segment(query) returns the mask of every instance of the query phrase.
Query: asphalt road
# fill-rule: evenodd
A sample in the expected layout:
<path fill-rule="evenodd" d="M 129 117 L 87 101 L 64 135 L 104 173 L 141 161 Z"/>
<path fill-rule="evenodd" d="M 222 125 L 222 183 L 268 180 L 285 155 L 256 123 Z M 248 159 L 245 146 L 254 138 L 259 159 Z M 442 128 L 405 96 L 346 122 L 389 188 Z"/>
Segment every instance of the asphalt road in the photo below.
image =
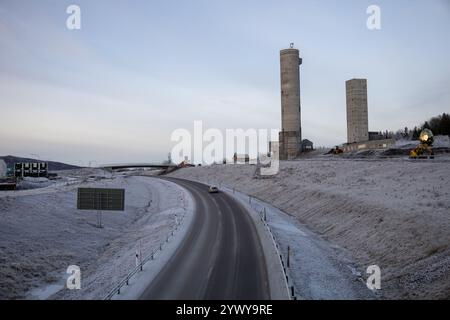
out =
<path fill-rule="evenodd" d="M 140 299 L 186 299 L 199 300 L 208 299 L 215 300 L 228 299 L 232 300 L 253 299 L 257 300 L 270 299 L 269 285 L 265 260 L 261 244 L 251 217 L 237 201 L 225 193 L 208 194 L 208 186 L 195 182 L 179 179 L 167 178 L 171 181 L 176 183 L 190 191 L 196 203 L 196 211 L 191 225 L 183 241 L 167 264 L 146 289 Z"/>

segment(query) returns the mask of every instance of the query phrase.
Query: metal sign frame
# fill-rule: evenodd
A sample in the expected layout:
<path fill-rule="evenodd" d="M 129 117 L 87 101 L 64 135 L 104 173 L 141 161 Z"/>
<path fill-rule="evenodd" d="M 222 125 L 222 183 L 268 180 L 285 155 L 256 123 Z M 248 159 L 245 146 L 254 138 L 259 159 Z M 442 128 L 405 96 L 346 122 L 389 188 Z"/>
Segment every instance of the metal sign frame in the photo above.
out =
<path fill-rule="evenodd" d="M 77 210 L 91 210 L 114 211 L 124 211 L 125 207 L 125 189 L 93 188 L 78 188 L 77 199 Z"/>
<path fill-rule="evenodd" d="M 97 227 L 102 229 L 102 210 L 107 211 L 125 211 L 125 189 L 96 188 L 78 188 L 77 197 L 77 210 L 97 210 Z"/>

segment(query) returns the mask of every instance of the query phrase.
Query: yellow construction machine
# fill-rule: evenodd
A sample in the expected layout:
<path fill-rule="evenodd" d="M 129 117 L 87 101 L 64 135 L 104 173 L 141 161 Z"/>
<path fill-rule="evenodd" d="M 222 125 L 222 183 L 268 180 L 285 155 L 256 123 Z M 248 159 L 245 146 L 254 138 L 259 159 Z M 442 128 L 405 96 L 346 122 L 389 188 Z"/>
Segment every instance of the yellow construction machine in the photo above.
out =
<path fill-rule="evenodd" d="M 434 155 L 432 147 L 434 140 L 433 134 L 431 130 L 427 129 L 424 129 L 420 134 L 419 138 L 420 142 L 418 146 L 414 149 L 410 151 L 410 155 L 408 156 L 412 159 L 434 159 Z"/>

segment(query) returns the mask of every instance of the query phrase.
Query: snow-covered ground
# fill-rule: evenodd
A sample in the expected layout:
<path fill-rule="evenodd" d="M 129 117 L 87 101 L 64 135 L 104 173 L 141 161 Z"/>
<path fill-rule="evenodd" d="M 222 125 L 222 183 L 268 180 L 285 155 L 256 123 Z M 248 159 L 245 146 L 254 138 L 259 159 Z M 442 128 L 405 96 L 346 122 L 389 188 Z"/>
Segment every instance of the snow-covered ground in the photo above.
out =
<path fill-rule="evenodd" d="M 140 249 L 144 257 L 159 247 L 160 243 L 164 242 L 176 224 L 176 220 L 182 215 L 189 195 L 174 183 L 153 178 L 120 174 L 113 175 L 99 170 L 87 169 L 61 173 L 62 179 L 53 181 L 43 188 L 4 192 L 0 192 L 0 299 L 18 298 L 39 299 L 51 298 L 64 299 L 102 299 L 135 265 L 135 252 Z M 126 188 L 126 210 L 122 212 L 103 212 L 103 229 L 96 228 L 96 212 L 76 210 L 76 190 L 78 186 L 99 187 Z M 81 269 L 81 290 L 69 290 L 65 288 L 66 270 L 69 265 L 78 265 Z"/>
<path fill-rule="evenodd" d="M 379 265 L 382 272 L 382 288 L 379 293 L 383 298 L 450 298 L 450 223 L 450 162 L 444 158 L 433 161 L 410 161 L 405 159 L 365 160 L 342 159 L 335 157 L 321 157 L 298 161 L 281 162 L 279 175 L 268 179 L 255 178 L 255 165 L 217 165 L 183 169 L 173 173 L 173 176 L 209 183 L 219 183 L 264 200 L 292 216 L 296 221 L 327 241 L 330 248 L 341 253 L 356 263 L 357 271 L 364 275 L 368 265 Z M 289 236 L 280 236 L 281 245 L 285 248 L 289 241 L 282 240 Z"/>

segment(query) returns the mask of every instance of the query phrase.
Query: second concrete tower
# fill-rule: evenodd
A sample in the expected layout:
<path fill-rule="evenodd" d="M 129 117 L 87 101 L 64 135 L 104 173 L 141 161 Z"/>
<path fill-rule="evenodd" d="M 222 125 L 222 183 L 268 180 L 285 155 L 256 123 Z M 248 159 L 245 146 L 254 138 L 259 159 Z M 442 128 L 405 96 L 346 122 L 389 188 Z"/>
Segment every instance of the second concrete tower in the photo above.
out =
<path fill-rule="evenodd" d="M 368 110 L 367 87 L 367 79 L 352 79 L 347 81 L 346 82 L 346 91 L 347 113 L 347 137 L 348 143 L 362 142 L 369 140 L 368 127 Z"/>
<path fill-rule="evenodd" d="M 300 58 L 298 49 L 291 48 L 289 49 L 285 49 L 280 51 L 281 104 L 282 120 L 282 130 L 279 134 L 279 140 L 280 150 L 279 154 L 281 160 L 291 159 L 295 158 L 300 151 L 301 139 L 301 115 L 300 92 L 300 78 L 299 67 L 302 63 L 302 59 Z"/>

